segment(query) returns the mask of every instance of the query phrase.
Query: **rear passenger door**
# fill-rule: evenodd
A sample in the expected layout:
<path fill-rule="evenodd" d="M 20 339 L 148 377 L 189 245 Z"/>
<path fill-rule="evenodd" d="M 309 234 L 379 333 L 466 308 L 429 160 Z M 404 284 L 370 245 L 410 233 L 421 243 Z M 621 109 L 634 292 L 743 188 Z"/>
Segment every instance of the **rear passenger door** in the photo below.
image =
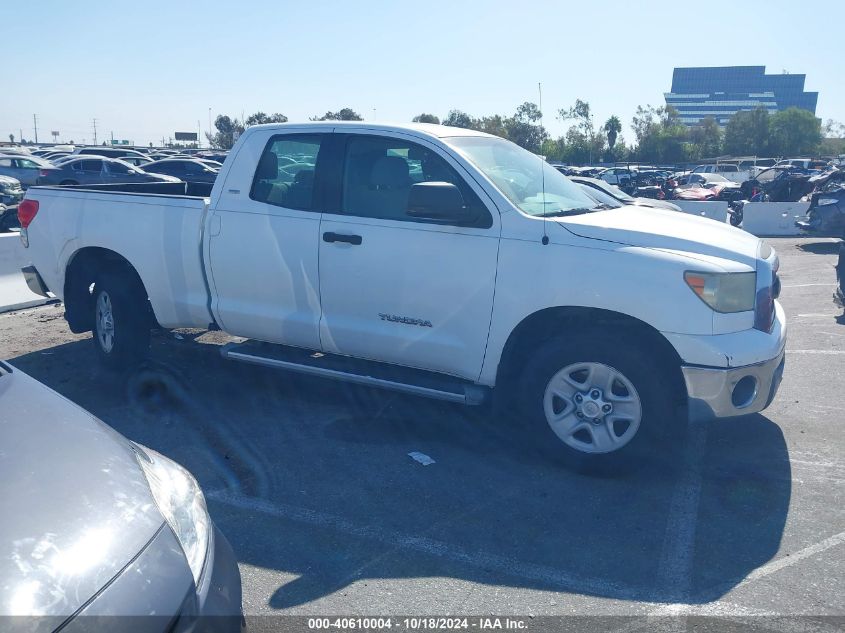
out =
<path fill-rule="evenodd" d="M 322 313 L 320 332 L 323 351 L 445 373 L 472 380 L 480 375 L 491 317 L 500 232 L 498 212 L 481 188 L 468 180 L 460 164 L 427 141 L 396 135 L 351 132 L 333 154 L 337 159 L 337 199 L 328 203 L 321 222 L 319 272 Z M 454 225 L 418 220 L 406 214 L 410 187 L 420 182 L 448 182 L 458 187 L 466 204 L 477 210 L 478 221 L 470 225 Z"/>
<path fill-rule="evenodd" d="M 318 327 L 320 314 L 318 275 L 318 248 L 321 201 L 315 183 L 326 135 L 322 133 L 299 133 L 272 134 L 272 130 L 258 132 L 241 148 L 226 177 L 208 222 L 209 241 L 208 256 L 213 297 L 212 308 L 218 323 L 229 333 L 259 340 L 313 349 L 320 348 Z"/>

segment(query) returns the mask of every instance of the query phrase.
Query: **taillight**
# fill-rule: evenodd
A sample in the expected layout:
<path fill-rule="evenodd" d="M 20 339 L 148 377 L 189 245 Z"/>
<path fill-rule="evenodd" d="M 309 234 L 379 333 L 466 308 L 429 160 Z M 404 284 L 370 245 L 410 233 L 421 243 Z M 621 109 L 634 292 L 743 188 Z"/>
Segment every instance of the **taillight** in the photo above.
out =
<path fill-rule="evenodd" d="M 18 218 L 22 229 L 27 229 L 37 214 L 39 209 L 39 202 L 36 200 L 25 199 L 19 203 L 18 210 Z"/>
<path fill-rule="evenodd" d="M 44 177 L 46 177 L 50 175 L 50 171 L 45 169 L 43 169 L 39 171 L 39 176 Z"/>

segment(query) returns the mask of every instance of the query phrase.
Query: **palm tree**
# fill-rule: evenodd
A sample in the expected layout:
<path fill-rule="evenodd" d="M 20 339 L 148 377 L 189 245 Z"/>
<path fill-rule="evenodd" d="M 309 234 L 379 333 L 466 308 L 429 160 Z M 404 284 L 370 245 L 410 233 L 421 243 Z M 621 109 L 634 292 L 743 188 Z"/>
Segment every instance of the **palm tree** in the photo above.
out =
<path fill-rule="evenodd" d="M 617 116 L 613 115 L 605 123 L 602 129 L 606 132 L 609 149 L 612 151 L 616 142 L 618 134 L 621 132 L 622 128 L 620 120 Z"/>

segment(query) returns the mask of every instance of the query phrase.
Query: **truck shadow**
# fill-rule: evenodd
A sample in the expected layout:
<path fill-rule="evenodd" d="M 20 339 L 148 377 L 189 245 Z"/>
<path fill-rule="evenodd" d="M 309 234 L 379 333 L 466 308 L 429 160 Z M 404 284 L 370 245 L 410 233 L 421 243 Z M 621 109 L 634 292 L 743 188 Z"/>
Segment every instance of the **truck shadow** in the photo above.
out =
<path fill-rule="evenodd" d="M 533 454 L 521 430 L 498 423 L 487 412 L 234 364 L 220 359 L 216 346 L 158 336 L 154 344 L 155 361 L 123 376 L 109 375 L 95 364 L 90 342 L 80 341 L 10 359 L 11 363 L 91 411 L 123 434 L 170 456 L 191 469 L 205 488 L 212 517 L 234 547 L 240 561 L 259 570 L 243 577 L 250 602 L 285 611 L 386 579 L 450 578 L 491 586 L 513 587 L 624 600 L 700 603 L 716 600 L 777 554 L 790 502 L 792 477 L 786 443 L 778 426 L 763 415 L 714 422 L 706 428 L 706 439 L 692 454 L 668 453 L 648 467 L 619 478 L 592 478 L 570 472 Z M 379 595 L 396 594 L 384 604 L 408 611 L 413 602 L 401 589 L 381 586 Z M 424 467 L 407 456 L 412 450 L 431 455 L 437 463 Z M 249 580 L 258 572 L 275 574 L 252 587 Z"/>

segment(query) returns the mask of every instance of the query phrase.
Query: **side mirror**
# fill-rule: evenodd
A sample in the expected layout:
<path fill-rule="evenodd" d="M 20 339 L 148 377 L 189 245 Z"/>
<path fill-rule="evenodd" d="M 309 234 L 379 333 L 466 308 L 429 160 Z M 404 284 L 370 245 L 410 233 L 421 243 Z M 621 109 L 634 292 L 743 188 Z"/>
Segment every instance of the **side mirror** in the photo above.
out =
<path fill-rule="evenodd" d="M 409 193 L 406 214 L 411 217 L 419 219 L 445 223 L 462 224 L 471 223 L 477 219 L 477 213 L 467 206 L 458 187 L 451 183 L 445 182 L 421 182 L 411 186 Z"/>

